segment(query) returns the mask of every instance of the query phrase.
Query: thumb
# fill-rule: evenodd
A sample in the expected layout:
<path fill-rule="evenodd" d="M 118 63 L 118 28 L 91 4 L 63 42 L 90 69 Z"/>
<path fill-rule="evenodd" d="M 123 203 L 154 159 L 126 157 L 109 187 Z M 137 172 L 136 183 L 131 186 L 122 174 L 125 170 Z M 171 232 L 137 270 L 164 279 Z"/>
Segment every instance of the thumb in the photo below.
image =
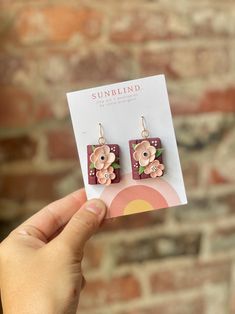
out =
<path fill-rule="evenodd" d="M 93 199 L 86 202 L 72 217 L 64 229 L 57 238 L 57 240 L 62 241 L 75 252 L 78 251 L 82 251 L 84 247 L 87 240 L 96 232 L 104 217 L 106 212 L 106 205 L 101 200 L 97 199 Z"/>

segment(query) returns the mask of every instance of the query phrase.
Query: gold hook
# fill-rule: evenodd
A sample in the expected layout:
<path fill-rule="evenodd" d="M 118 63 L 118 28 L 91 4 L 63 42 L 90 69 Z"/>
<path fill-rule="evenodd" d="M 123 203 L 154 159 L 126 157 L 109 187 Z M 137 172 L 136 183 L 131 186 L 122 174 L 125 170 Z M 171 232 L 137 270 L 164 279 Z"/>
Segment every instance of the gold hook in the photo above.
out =
<path fill-rule="evenodd" d="M 98 141 L 100 145 L 104 145 L 106 141 L 104 137 L 104 131 L 101 123 L 99 123 L 99 137 Z"/>
<path fill-rule="evenodd" d="M 146 126 L 146 122 L 144 116 L 141 116 L 141 120 L 143 131 L 142 129 L 141 136 L 146 139 L 147 138 L 149 137 L 149 132 Z"/>

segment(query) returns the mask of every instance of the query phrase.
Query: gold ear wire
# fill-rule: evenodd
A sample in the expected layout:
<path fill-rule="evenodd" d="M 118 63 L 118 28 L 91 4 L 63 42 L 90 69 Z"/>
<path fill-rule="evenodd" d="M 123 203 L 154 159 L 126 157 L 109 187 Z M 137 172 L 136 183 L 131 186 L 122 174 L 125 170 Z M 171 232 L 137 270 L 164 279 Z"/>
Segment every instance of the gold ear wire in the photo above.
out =
<path fill-rule="evenodd" d="M 99 123 L 99 137 L 98 141 L 100 145 L 104 145 L 106 142 L 105 138 L 104 137 L 104 131 L 101 123 Z"/>
<path fill-rule="evenodd" d="M 141 118 L 142 128 L 143 129 L 141 133 L 141 136 L 146 139 L 147 138 L 149 137 L 149 132 L 146 126 L 146 122 L 144 117 L 142 114 Z"/>

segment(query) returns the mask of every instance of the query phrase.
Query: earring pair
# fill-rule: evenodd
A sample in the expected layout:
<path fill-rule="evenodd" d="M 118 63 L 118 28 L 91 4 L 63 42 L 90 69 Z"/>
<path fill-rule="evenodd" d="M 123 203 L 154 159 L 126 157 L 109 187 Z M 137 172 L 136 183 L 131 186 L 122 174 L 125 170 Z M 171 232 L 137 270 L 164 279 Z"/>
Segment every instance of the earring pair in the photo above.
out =
<path fill-rule="evenodd" d="M 142 139 L 129 140 L 129 145 L 130 155 L 132 170 L 132 176 L 134 180 L 162 177 L 164 173 L 164 166 L 162 157 L 163 149 L 161 145 L 161 141 L 159 137 L 149 138 L 150 133 L 146 126 L 144 116 L 141 116 L 142 129 L 141 133 Z M 100 122 L 99 125 L 99 132 L 100 134 L 97 145 L 88 145 L 87 148 L 88 172 L 88 184 L 97 184 L 108 185 L 120 182 L 120 149 L 118 144 L 107 144 L 104 135 L 104 131 Z"/>

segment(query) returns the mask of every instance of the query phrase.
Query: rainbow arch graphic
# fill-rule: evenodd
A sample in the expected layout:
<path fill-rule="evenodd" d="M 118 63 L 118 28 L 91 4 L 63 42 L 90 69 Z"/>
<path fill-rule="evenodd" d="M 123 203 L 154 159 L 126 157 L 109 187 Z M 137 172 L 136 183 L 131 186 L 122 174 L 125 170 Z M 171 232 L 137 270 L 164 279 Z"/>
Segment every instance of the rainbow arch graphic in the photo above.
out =
<path fill-rule="evenodd" d="M 132 214 L 147 211 L 174 206 L 181 204 L 180 198 L 175 190 L 167 181 L 162 178 L 139 180 L 134 181 L 130 173 L 122 176 L 122 180 L 118 184 L 114 184 L 105 188 L 101 194 L 101 199 L 103 199 L 107 205 L 109 209 L 107 213 L 106 218 L 110 218 L 119 216 Z"/>

